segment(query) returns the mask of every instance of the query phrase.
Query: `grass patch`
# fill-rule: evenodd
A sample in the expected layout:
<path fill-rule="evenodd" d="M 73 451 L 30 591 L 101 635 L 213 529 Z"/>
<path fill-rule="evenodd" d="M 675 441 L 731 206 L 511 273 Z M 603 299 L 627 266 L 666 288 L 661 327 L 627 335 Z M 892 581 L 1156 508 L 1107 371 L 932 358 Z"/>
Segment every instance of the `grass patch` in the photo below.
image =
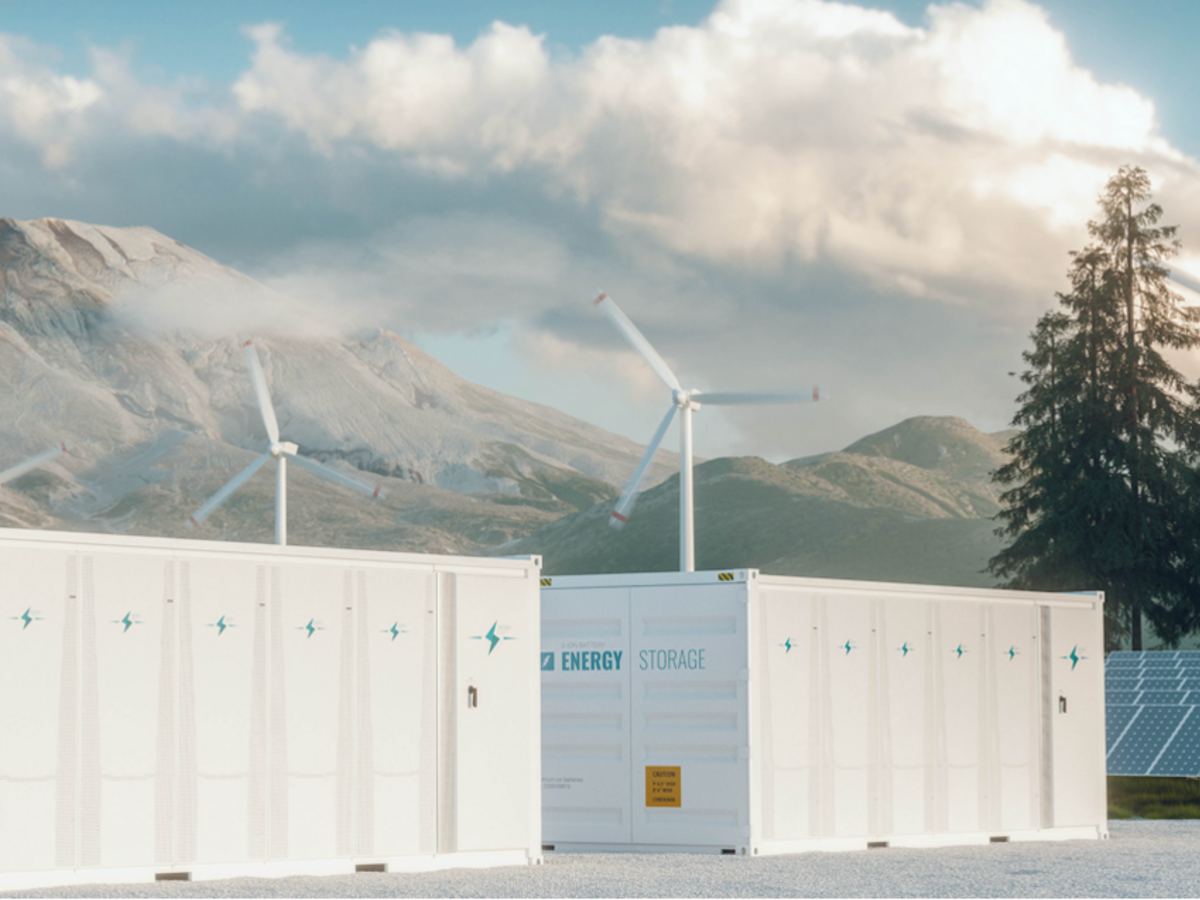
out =
<path fill-rule="evenodd" d="M 1147 819 L 1200 819 L 1200 778 L 1108 776 L 1108 815 L 1110 819 L 1142 818 Z"/>

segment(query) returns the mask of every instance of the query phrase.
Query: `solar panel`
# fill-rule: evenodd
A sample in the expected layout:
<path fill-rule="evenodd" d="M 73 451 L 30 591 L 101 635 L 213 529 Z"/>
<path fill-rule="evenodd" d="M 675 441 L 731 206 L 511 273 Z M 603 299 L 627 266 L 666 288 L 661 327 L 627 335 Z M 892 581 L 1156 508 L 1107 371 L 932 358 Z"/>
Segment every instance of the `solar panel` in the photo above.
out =
<path fill-rule="evenodd" d="M 1112 746 L 1125 730 L 1133 716 L 1137 714 L 1139 708 L 1132 706 L 1120 706 L 1109 709 L 1106 719 L 1106 733 L 1108 746 Z"/>
<path fill-rule="evenodd" d="M 1175 678 L 1147 677 L 1142 680 L 1141 686 L 1143 690 L 1160 691 L 1169 691 L 1176 692 L 1181 689 L 1181 679 Z"/>
<path fill-rule="evenodd" d="M 1114 652 L 1106 661 L 1105 669 L 1108 763 L 1108 774 L 1200 776 L 1200 663 L 1200 651 L 1164 652 Z"/>
<path fill-rule="evenodd" d="M 1189 776 L 1200 770 L 1200 714 L 1191 708 L 1188 716 L 1177 729 L 1172 739 L 1149 770 L 1148 774 L 1162 776 Z"/>
<path fill-rule="evenodd" d="M 1137 703 L 1137 699 L 1141 696 L 1142 692 L 1138 690 L 1130 691 L 1106 691 L 1105 695 L 1108 699 L 1108 716 L 1111 721 L 1113 713 L 1112 711 L 1114 706 L 1122 706 Z"/>

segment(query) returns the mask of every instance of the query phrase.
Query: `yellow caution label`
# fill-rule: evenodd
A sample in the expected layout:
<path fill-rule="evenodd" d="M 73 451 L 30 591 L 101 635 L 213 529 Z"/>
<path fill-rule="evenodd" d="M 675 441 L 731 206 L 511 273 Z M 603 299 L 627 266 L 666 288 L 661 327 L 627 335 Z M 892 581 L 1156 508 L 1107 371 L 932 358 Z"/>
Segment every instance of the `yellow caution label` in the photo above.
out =
<path fill-rule="evenodd" d="M 548 577 L 544 577 L 540 579 L 540 586 L 544 587 L 548 587 L 552 586 L 552 579 Z"/>
<path fill-rule="evenodd" d="M 672 807 L 677 808 L 681 807 L 681 767 L 657 766 L 647 766 L 645 772 L 646 808 Z"/>
<path fill-rule="evenodd" d="M 734 572 L 724 572 L 718 574 L 718 580 L 725 582 L 734 580 Z"/>

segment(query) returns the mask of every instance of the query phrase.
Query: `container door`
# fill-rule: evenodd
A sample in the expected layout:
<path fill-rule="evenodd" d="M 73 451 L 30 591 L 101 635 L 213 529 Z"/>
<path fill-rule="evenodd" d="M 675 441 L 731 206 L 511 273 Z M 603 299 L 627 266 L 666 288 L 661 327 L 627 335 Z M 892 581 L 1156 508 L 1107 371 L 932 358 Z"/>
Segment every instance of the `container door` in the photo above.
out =
<path fill-rule="evenodd" d="M 199 557 L 180 561 L 180 760 L 177 862 L 235 863 L 266 858 L 268 756 L 266 739 L 267 665 L 267 567 L 252 560 Z"/>
<path fill-rule="evenodd" d="M 456 785 L 456 850 L 465 851 L 526 848 L 531 844 L 531 831 L 540 815 L 533 776 L 540 769 L 536 739 L 539 710 L 537 588 L 526 578 L 459 574 L 455 576 L 456 660 Z"/>
<path fill-rule="evenodd" d="M 941 706 L 937 729 L 935 795 L 937 823 L 934 831 L 965 833 L 984 831 L 983 816 L 986 807 L 986 776 L 981 760 L 985 719 L 981 712 L 986 708 L 985 682 L 982 676 L 986 657 L 982 608 L 978 603 L 945 601 L 934 607 L 935 679 L 941 694 Z"/>
<path fill-rule="evenodd" d="M 629 629 L 630 593 L 628 588 L 546 589 L 542 591 L 541 666 L 542 686 L 542 773 L 543 839 L 546 843 L 567 842 L 628 843 L 632 840 L 630 686 L 631 648 Z"/>
<path fill-rule="evenodd" d="M 633 841 L 640 844 L 737 846 L 749 840 L 747 587 L 737 584 L 694 586 L 666 586 L 631 590 L 633 668 L 632 701 L 633 769 L 632 773 Z"/>
<path fill-rule="evenodd" d="M 68 552 L 8 547 L 0 548 L 0 571 L 5 572 L 0 587 L 0 684 L 4 685 L 3 725 L 0 729 L 0 873 L 77 867 L 77 844 L 79 685 L 79 607 L 77 595 L 77 558 Z"/>
<path fill-rule="evenodd" d="M 873 780 L 869 776 L 876 774 L 869 765 L 873 721 L 877 718 L 877 692 L 869 677 L 872 671 L 872 655 L 877 652 L 871 625 L 871 601 L 862 597 L 839 596 L 823 599 L 821 607 L 823 727 L 831 754 L 828 760 L 827 779 L 822 792 L 822 836 L 859 836 L 869 833 L 868 799 Z"/>
<path fill-rule="evenodd" d="M 818 723 L 820 651 L 815 602 L 809 593 L 759 585 L 761 616 L 757 632 L 759 644 L 755 676 L 758 720 L 757 733 L 762 735 L 761 800 L 763 837 L 767 840 L 796 840 L 820 835 L 819 801 L 822 773 Z"/>
<path fill-rule="evenodd" d="M 880 603 L 876 638 L 879 656 L 876 701 L 878 708 L 878 758 L 872 761 L 878 767 L 877 812 L 878 834 L 919 834 L 929 830 L 926 823 L 930 815 L 930 789 L 932 778 L 930 727 L 932 644 L 929 634 L 929 604 L 923 600 L 889 599 Z"/>
<path fill-rule="evenodd" d="M 173 796 L 176 772 L 175 726 L 176 611 L 173 563 L 160 557 L 112 553 L 83 558 L 83 639 L 82 771 L 89 772 L 88 755 L 99 761 L 98 785 L 84 785 L 83 804 L 99 802 L 99 857 L 90 864 L 108 867 L 144 867 L 173 863 Z M 86 865 L 89 852 L 85 833 L 81 861 Z M 94 676 L 88 679 L 89 657 L 94 660 Z"/>
<path fill-rule="evenodd" d="M 988 791 L 989 802 L 988 831 L 1009 831 L 1033 829 L 1038 827 L 1039 689 L 1037 674 L 1037 611 L 1034 605 L 997 604 L 988 608 L 989 681 L 992 685 L 987 713 L 989 718 Z"/>
<path fill-rule="evenodd" d="M 353 572 L 336 565 L 319 565 L 289 561 L 272 567 L 272 592 L 270 602 L 272 645 L 270 748 L 269 858 L 318 859 L 349 856 L 351 852 L 352 753 L 353 647 Z"/>
<path fill-rule="evenodd" d="M 430 854 L 436 851 L 437 700 L 435 575 L 430 571 L 372 568 L 356 572 L 357 679 L 355 700 L 356 766 L 354 856 L 366 857 Z"/>
<path fill-rule="evenodd" d="M 1105 754 L 1103 674 L 1104 660 L 1100 610 L 1055 607 L 1048 610 L 1050 622 L 1050 704 L 1042 713 L 1050 718 L 1052 733 L 1053 784 L 1053 826 L 1101 825 L 1106 817 L 1104 790 Z"/>

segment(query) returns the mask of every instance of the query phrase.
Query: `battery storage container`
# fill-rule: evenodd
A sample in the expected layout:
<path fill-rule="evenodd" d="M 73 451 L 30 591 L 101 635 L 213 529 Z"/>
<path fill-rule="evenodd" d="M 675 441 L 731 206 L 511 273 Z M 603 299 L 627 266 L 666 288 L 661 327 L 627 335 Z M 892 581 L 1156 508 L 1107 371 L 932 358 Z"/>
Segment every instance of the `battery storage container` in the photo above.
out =
<path fill-rule="evenodd" d="M 511 560 L 0 530 L 0 876 L 0 890 L 105 882 L 339 873 L 541 862 L 538 645 L 540 559 Z"/>
<path fill-rule="evenodd" d="M 542 753 L 543 833 L 546 850 L 699 851 L 746 855 L 891 846 L 930 846 L 1024 840 L 1107 837 L 1102 594 L 1070 595 L 769 576 L 752 570 L 542 578 Z"/>

